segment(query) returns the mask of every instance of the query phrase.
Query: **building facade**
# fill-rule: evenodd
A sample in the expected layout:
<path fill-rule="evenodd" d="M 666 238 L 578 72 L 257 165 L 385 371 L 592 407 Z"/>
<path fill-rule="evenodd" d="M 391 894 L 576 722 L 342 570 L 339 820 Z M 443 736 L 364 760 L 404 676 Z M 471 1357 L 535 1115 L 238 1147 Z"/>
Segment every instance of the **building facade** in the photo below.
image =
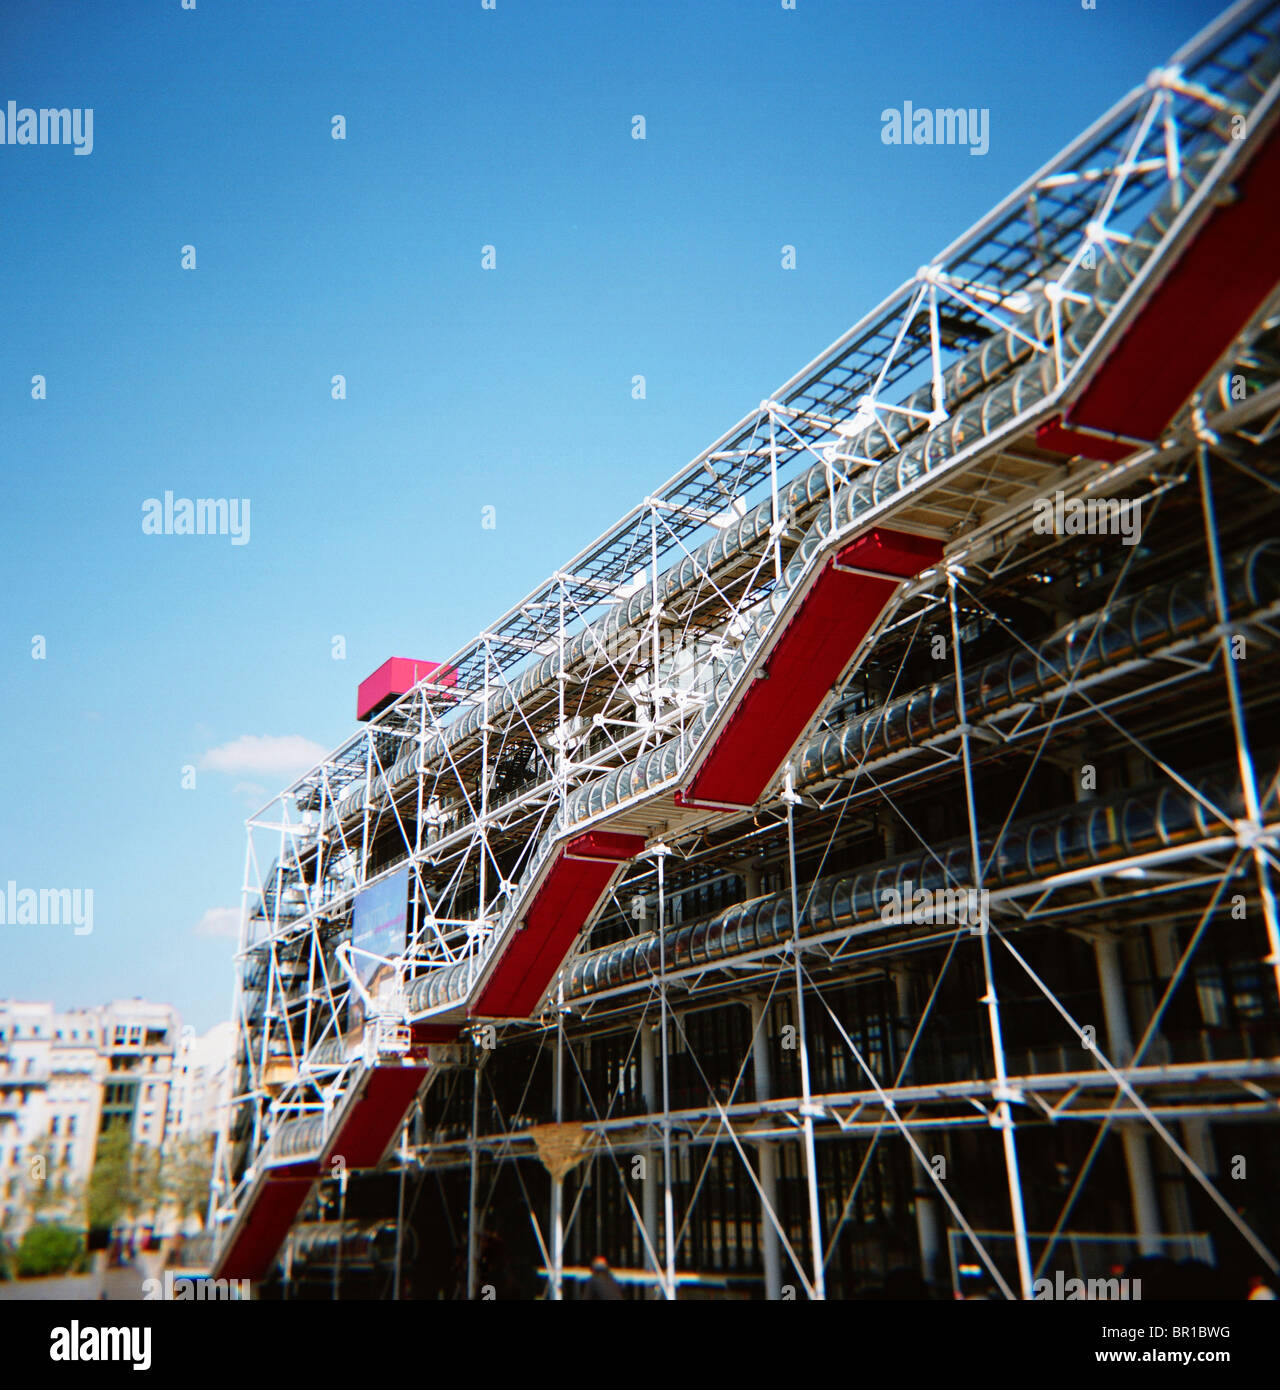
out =
<path fill-rule="evenodd" d="M 38 1209 L 65 1215 L 88 1183 L 100 1134 L 116 1127 L 125 1127 L 133 1142 L 163 1149 L 172 1134 L 170 1114 L 175 1085 L 180 1023 L 178 1012 L 170 1006 L 138 1000 L 116 1001 L 98 1008 L 60 1011 L 51 1003 L 0 1000 L 0 1229 L 18 1235 Z M 59 1194 L 56 1201 L 43 1195 L 50 1191 Z"/>
<path fill-rule="evenodd" d="M 221 1022 L 200 1036 L 191 1027 L 183 1028 L 176 1066 L 170 1133 L 178 1142 L 203 1140 L 219 1133 L 225 1128 L 230 1090 L 235 1031 L 231 1022 Z"/>
<path fill-rule="evenodd" d="M 1211 27 L 798 374 L 461 651 L 361 706 L 366 726 L 250 821 L 233 1103 L 215 1178 L 216 1271 L 281 1293 L 570 1298 L 600 1253 L 638 1294 L 817 1299 L 987 1292 L 1027 1300 L 1046 1277 L 1093 1278 L 1140 1263 L 1145 1294 L 1207 1280 L 1228 1293 L 1280 1268 L 1276 1119 L 1280 1082 L 1280 809 L 1275 717 L 1280 688 L 1280 309 L 1267 199 L 1280 163 L 1280 5 L 1260 2 Z"/>

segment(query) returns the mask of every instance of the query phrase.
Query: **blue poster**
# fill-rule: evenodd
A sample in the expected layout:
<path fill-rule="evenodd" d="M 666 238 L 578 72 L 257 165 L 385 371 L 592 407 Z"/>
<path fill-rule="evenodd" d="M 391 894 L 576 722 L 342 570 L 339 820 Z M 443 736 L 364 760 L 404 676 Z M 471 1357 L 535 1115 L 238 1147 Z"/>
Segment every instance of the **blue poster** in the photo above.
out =
<path fill-rule="evenodd" d="M 381 957 L 394 957 L 405 951 L 409 870 L 407 866 L 359 893 L 354 900 L 352 923 L 352 946 L 357 951 L 371 952 Z M 368 988 L 382 967 L 378 961 L 356 953 L 352 962 L 361 981 Z"/>

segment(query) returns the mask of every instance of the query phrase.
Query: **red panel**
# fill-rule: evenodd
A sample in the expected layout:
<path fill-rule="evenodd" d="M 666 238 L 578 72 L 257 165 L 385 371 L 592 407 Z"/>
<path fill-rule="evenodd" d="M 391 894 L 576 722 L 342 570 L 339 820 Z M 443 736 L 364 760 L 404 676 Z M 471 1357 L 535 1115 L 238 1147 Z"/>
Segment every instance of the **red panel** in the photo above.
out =
<path fill-rule="evenodd" d="M 935 538 L 884 528 L 876 528 L 864 534 L 842 550 L 835 559 L 837 564 L 871 571 L 898 579 L 913 577 L 942 558 L 944 544 Z"/>
<path fill-rule="evenodd" d="M 1215 208 L 1179 256 L 1114 348 L 1066 412 L 1066 422 L 1146 440 L 1156 439 L 1212 366 L 1247 323 L 1280 276 L 1275 230 L 1280 214 L 1280 128 L 1273 128 L 1243 173 L 1234 180 L 1235 201 Z"/>
<path fill-rule="evenodd" d="M 1115 462 L 1125 458 L 1135 451 L 1135 444 L 1111 440 L 1064 427 L 1060 416 L 1055 416 L 1037 429 L 1037 445 L 1043 449 L 1070 457 L 1079 456 L 1092 459 Z"/>
<path fill-rule="evenodd" d="M 226 1251 L 215 1262 L 211 1274 L 217 1278 L 260 1280 L 270 1271 L 282 1243 L 308 1194 L 318 1172 L 317 1165 L 308 1163 L 279 1170 L 266 1178 L 250 1196 L 251 1207 L 237 1218 L 239 1229 Z"/>
<path fill-rule="evenodd" d="M 270 1170 L 248 1196 L 249 1205 L 237 1216 L 238 1229 L 226 1251 L 218 1258 L 212 1271 L 215 1277 L 261 1279 L 270 1271 L 285 1238 L 323 1165 L 309 1161 Z M 349 1169 L 375 1167 L 390 1144 L 427 1072 L 424 1066 L 386 1066 L 368 1071 L 361 1091 L 339 1129 L 326 1147 L 325 1160 L 340 1153 Z"/>
<path fill-rule="evenodd" d="M 428 1070 L 421 1066 L 378 1066 L 367 1072 L 359 1095 L 326 1147 L 325 1161 L 340 1154 L 349 1169 L 368 1168 L 377 1166 L 393 1139 Z"/>
<path fill-rule="evenodd" d="M 456 686 L 457 671 L 434 662 L 405 658 L 390 658 L 359 684 L 357 702 L 357 720 L 366 720 L 374 716 L 399 696 L 409 691 L 420 681 L 434 675 L 434 683 L 448 687 Z"/>
<path fill-rule="evenodd" d="M 414 1047 L 424 1047 L 433 1043 L 450 1043 L 456 1041 L 459 1033 L 458 1026 L 447 1024 L 419 1023 L 412 1025 L 411 1031 Z"/>
<path fill-rule="evenodd" d="M 940 541 L 881 529 L 859 539 L 841 551 L 836 563 L 875 571 L 875 575 L 848 573 L 829 564 L 802 603 L 764 664 L 765 677 L 754 679 L 685 791 L 685 800 L 751 805 L 759 798 L 889 600 L 901 579 L 939 562 L 943 549 Z"/>
<path fill-rule="evenodd" d="M 594 831 L 583 835 L 570 842 L 566 848 L 566 854 L 573 858 L 604 861 L 618 863 L 633 859 L 644 850 L 646 842 L 644 836 L 603 831 Z"/>
<path fill-rule="evenodd" d="M 551 868 L 525 916 L 524 927 L 517 931 L 481 992 L 468 1011 L 473 1016 L 499 1018 L 529 1016 L 567 954 L 572 943 L 601 898 L 617 868 L 617 862 L 566 858 L 562 852 Z"/>

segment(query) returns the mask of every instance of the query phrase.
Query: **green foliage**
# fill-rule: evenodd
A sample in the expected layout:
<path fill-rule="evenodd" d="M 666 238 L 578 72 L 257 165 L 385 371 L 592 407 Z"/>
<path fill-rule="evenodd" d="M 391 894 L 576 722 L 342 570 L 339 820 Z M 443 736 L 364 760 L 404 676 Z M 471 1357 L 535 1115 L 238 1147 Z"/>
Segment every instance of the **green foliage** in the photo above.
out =
<path fill-rule="evenodd" d="M 164 1195 L 174 1205 L 180 1221 L 192 1215 L 202 1215 L 208 1203 L 212 1176 L 213 1140 L 209 1137 L 184 1141 L 166 1165 L 164 1177 Z"/>
<path fill-rule="evenodd" d="M 39 1277 L 64 1273 L 76 1263 L 81 1253 L 82 1237 L 79 1232 L 57 1223 L 35 1222 L 23 1236 L 17 1254 L 18 1274 L 23 1277 Z"/>
<path fill-rule="evenodd" d="M 129 1201 L 129 1194 L 132 1182 L 131 1169 L 131 1148 L 127 1131 L 120 1127 L 105 1132 L 99 1137 L 87 1191 L 88 1221 L 90 1227 L 110 1228 L 123 1216 Z"/>
<path fill-rule="evenodd" d="M 159 1153 L 153 1146 L 133 1146 L 127 1127 L 118 1126 L 106 1131 L 99 1138 L 88 1186 L 88 1222 L 90 1227 L 111 1229 L 120 1219 L 135 1218 L 142 1212 L 153 1208 L 161 1199 L 159 1175 Z"/>
<path fill-rule="evenodd" d="M 163 1208 L 173 1207 L 180 1221 L 194 1214 L 203 1214 L 208 1201 L 212 1174 L 213 1148 L 211 1139 L 185 1140 L 174 1151 L 163 1155 L 157 1146 L 146 1144 L 133 1145 L 127 1126 L 116 1126 L 100 1134 L 87 1189 L 87 1221 L 91 1232 L 107 1233 L 120 1223 L 152 1218 Z"/>

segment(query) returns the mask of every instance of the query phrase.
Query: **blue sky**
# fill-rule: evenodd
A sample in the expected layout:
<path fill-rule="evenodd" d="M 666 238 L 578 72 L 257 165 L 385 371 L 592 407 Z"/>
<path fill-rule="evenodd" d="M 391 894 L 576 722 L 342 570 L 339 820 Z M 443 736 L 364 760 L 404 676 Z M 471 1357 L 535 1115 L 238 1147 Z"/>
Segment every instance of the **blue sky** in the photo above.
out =
<path fill-rule="evenodd" d="M 0 886 L 93 888 L 95 927 L 0 925 L 0 994 L 75 1006 L 136 995 L 172 1002 L 201 1030 L 230 1012 L 234 942 L 216 932 L 239 902 L 246 815 L 288 780 L 290 749 L 336 745 L 353 730 L 356 684 L 388 655 L 447 656 L 809 360 L 1215 16 L 1218 3 L 1033 0 L 1005 3 L 719 0 L 438 0 L 414 3 L 125 0 L 0 6 L 0 105 L 93 108 L 94 149 L 0 145 L 0 486 L 0 705 L 9 734 L 0 801 Z M 884 146 L 879 113 L 903 104 L 989 108 L 990 151 Z M 142 534 L 142 502 L 164 495 L 250 499 L 250 539 Z M 483 506 L 497 506 L 497 529 L 480 529 Z M 796 246 L 796 270 L 780 268 L 783 245 Z M 347 140 L 331 139 L 333 115 L 346 117 Z M 646 376 L 647 399 L 631 399 L 634 374 Z M 329 394 L 336 373 L 347 377 L 347 400 Z M 180 268 L 182 246 L 196 247 L 196 269 Z M 646 117 L 646 140 L 631 139 L 633 115 Z"/>

